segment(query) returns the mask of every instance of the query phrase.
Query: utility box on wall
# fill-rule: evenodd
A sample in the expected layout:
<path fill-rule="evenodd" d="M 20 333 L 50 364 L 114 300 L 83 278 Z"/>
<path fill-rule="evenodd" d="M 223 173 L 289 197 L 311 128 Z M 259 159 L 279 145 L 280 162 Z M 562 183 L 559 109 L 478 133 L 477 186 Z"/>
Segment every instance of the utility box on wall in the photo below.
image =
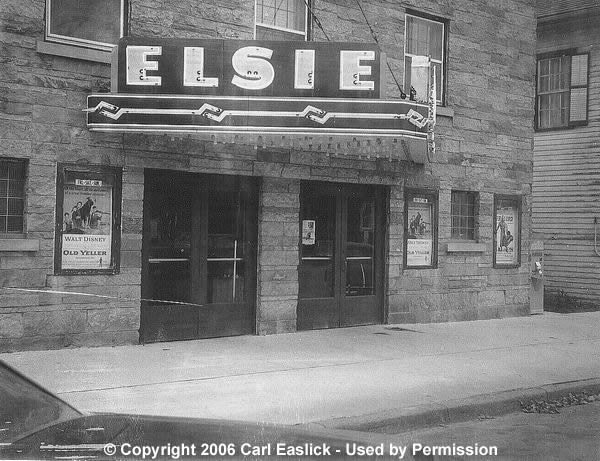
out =
<path fill-rule="evenodd" d="M 530 252 L 530 268 L 531 274 L 530 297 L 530 314 L 542 314 L 544 310 L 544 285 L 543 262 L 544 244 L 543 240 L 534 239 L 531 243 Z"/>

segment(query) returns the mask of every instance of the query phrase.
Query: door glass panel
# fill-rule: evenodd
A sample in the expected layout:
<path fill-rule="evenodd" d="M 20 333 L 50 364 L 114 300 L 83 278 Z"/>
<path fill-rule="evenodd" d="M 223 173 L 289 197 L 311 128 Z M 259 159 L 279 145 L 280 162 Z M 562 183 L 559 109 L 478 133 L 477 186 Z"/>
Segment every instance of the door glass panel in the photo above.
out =
<path fill-rule="evenodd" d="M 245 288 L 245 255 L 246 251 L 243 226 L 244 220 L 244 210 L 240 202 L 240 191 L 228 191 L 216 190 L 209 193 L 208 214 L 208 251 L 207 268 L 208 274 L 207 303 L 235 303 L 244 302 L 246 297 Z"/>
<path fill-rule="evenodd" d="M 375 204 L 374 200 L 355 197 L 349 197 L 347 203 L 347 227 L 345 260 L 346 268 L 345 295 L 350 296 L 374 295 L 374 258 Z"/>
<path fill-rule="evenodd" d="M 149 258 L 150 294 L 152 299 L 185 302 L 191 302 L 190 295 L 190 250 L 191 228 L 191 209 L 188 203 L 180 199 L 182 191 L 169 190 L 155 195 L 149 200 L 150 212 L 149 232 L 150 242 Z"/>
<path fill-rule="evenodd" d="M 309 196 L 304 200 L 301 216 L 302 235 L 301 256 L 301 262 L 299 270 L 299 298 L 321 298 L 334 296 L 334 249 L 335 227 L 335 197 L 325 196 Z"/>

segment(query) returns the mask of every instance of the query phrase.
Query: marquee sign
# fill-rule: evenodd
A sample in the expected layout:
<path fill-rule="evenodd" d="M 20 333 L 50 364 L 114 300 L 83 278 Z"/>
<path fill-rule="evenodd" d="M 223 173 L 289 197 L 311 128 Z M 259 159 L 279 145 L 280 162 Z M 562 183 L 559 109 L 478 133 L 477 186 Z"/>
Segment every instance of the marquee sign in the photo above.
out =
<path fill-rule="evenodd" d="M 403 100 L 381 100 L 381 53 L 371 44 L 343 43 L 152 39 L 127 37 L 121 40 L 113 59 L 113 93 L 89 95 L 86 112 L 89 129 L 99 131 L 240 133 L 275 134 L 301 134 L 402 137 L 406 136 L 426 140 L 431 111 L 427 104 Z"/>
<path fill-rule="evenodd" d="M 243 96 L 296 97 L 332 97 L 376 99 L 380 97 L 380 73 L 381 59 L 379 50 L 371 44 L 351 43 L 268 41 L 154 39 L 125 37 L 120 41 L 117 50 L 117 86 L 112 89 L 117 93 Z"/>

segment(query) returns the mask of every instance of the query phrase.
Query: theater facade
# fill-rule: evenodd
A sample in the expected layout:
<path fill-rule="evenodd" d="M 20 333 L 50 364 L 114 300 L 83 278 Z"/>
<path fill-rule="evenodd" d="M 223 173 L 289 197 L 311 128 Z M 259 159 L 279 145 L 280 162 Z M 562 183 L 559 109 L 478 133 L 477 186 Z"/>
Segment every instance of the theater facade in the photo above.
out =
<path fill-rule="evenodd" d="M 0 350 L 13 350 L 141 343 L 249 334 L 269 334 L 364 325 L 485 319 L 529 314 L 529 258 L 536 21 L 533 1 L 511 1 L 501 6 L 486 2 L 426 2 L 417 8 L 408 3 L 362 2 L 350 6 L 327 1 L 203 2 L 202 8 L 183 2 L 105 0 L 84 8 L 69 0 L 37 0 L 28 5 L 11 0 L 2 15 L 2 59 L 7 71 L 0 86 L 0 283 Z"/>

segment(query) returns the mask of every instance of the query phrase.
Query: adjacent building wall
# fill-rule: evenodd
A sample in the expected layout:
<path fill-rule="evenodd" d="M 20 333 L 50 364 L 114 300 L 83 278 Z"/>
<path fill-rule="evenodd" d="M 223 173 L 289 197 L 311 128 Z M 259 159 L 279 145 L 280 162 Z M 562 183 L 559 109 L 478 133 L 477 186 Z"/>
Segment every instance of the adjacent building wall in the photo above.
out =
<path fill-rule="evenodd" d="M 543 238 L 545 245 L 544 267 L 545 271 L 546 300 L 549 306 L 569 307 L 578 301 L 599 304 L 600 297 L 600 247 L 594 248 L 595 236 L 600 246 L 600 236 L 595 235 L 594 219 L 600 219 L 600 138 L 600 30 L 597 25 L 600 20 L 600 9 L 595 2 L 587 2 L 587 8 L 576 12 L 556 10 L 563 15 L 541 18 L 538 27 L 538 39 L 537 50 L 539 54 L 574 48 L 580 53 L 589 53 L 588 125 L 580 127 L 535 133 L 533 200 L 533 227 Z"/>

